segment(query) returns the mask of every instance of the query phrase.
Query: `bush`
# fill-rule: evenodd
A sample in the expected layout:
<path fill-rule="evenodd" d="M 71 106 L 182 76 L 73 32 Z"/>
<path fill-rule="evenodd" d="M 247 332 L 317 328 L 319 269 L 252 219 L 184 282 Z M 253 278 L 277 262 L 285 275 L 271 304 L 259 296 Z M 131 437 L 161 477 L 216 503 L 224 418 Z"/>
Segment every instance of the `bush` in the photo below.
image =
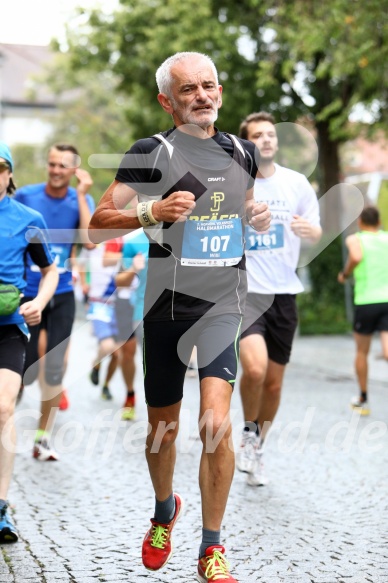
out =
<path fill-rule="evenodd" d="M 342 239 L 340 235 L 326 247 L 309 265 L 309 272 L 311 283 L 311 291 L 299 294 L 297 298 L 299 313 L 299 330 L 301 335 L 318 334 L 339 334 L 348 332 L 352 329 L 346 314 L 344 287 L 337 282 L 337 274 L 343 267 L 342 250 Z"/>

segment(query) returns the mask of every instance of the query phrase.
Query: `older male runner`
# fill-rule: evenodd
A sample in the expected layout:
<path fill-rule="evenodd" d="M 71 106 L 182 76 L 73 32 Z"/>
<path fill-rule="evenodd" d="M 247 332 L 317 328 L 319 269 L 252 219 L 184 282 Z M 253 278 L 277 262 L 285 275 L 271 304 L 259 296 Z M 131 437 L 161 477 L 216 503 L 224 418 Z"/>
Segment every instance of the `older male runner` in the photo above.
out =
<path fill-rule="evenodd" d="M 199 554 L 197 578 L 201 582 L 237 582 L 229 572 L 220 538 L 220 531 L 234 470 L 234 454 L 230 446 L 230 403 L 237 372 L 239 335 L 246 291 L 243 225 L 246 216 L 254 229 L 268 230 L 271 216 L 266 204 L 255 203 L 251 186 L 257 171 L 254 145 L 218 130 L 214 125 L 223 97 L 214 62 L 207 55 L 187 52 L 173 55 L 160 66 L 156 74 L 159 91 L 158 100 L 165 112 L 171 116 L 176 127 L 135 143 L 123 160 L 115 179 L 102 198 L 90 223 L 90 238 L 96 242 L 114 236 L 113 230 L 127 231 L 143 226 L 150 240 L 144 319 L 144 376 L 148 415 L 151 431 L 147 439 L 146 456 L 156 499 L 154 516 L 143 543 L 142 558 L 146 569 L 157 570 L 164 566 L 172 554 L 171 532 L 182 511 L 182 497 L 172 491 L 179 418 L 185 374 L 193 347 L 197 345 L 200 386 L 200 432 L 203 445 L 199 480 L 202 503 L 203 534 Z M 135 209 L 124 209 L 136 195 L 140 201 Z"/>

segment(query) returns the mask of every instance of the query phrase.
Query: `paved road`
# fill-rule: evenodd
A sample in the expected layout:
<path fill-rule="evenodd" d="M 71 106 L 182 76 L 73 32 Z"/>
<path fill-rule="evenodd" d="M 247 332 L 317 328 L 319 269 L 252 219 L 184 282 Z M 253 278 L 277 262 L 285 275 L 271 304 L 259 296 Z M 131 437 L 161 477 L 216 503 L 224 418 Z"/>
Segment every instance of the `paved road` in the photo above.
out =
<path fill-rule="evenodd" d="M 246 486 L 244 475 L 236 472 L 223 528 L 223 536 L 235 575 L 241 583 L 388 583 L 387 493 L 388 439 L 387 424 L 388 402 L 387 363 L 374 358 L 380 349 L 376 340 L 371 359 L 371 417 L 365 418 L 353 417 L 348 403 L 355 390 L 352 366 L 353 344 L 351 337 L 305 337 L 296 339 L 292 360 L 287 371 L 281 408 L 266 448 L 266 465 L 272 483 L 263 489 Z M 37 413 L 37 388 L 29 387 L 17 411 L 19 443 L 14 479 L 9 496 L 21 538 L 18 544 L 0 546 L 0 583 L 34 583 L 171 582 L 184 583 L 195 581 L 196 558 L 200 537 L 200 503 L 197 474 L 200 447 L 196 425 L 198 390 L 197 379 L 187 379 L 184 399 L 175 486 L 186 501 L 186 511 L 174 530 L 175 552 L 167 567 L 156 573 L 147 572 L 141 565 L 140 546 L 153 510 L 153 497 L 143 453 L 146 412 L 143 401 L 140 368 L 137 379 L 138 395 L 138 423 L 121 422 L 117 413 L 124 397 L 124 387 L 118 372 L 113 382 L 114 402 L 106 403 L 99 398 L 99 390 L 88 381 L 88 371 L 96 347 L 88 325 L 79 320 L 72 341 L 69 369 L 66 378 L 72 406 L 57 416 L 55 444 L 62 458 L 58 463 L 40 463 L 31 458 L 32 441 Z M 237 391 L 233 398 L 234 440 L 238 445 L 242 419 Z"/>

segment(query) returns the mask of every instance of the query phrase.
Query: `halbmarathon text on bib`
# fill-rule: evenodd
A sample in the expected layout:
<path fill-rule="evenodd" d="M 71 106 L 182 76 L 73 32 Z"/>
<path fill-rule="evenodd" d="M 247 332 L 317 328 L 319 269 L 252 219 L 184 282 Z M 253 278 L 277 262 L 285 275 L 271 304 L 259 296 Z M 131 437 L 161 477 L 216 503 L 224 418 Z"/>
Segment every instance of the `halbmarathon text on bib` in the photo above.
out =
<path fill-rule="evenodd" d="M 242 223 L 240 218 L 202 221 L 187 220 L 185 224 L 182 247 L 181 264 L 187 266 L 229 266 L 236 265 L 241 260 L 243 253 Z"/>

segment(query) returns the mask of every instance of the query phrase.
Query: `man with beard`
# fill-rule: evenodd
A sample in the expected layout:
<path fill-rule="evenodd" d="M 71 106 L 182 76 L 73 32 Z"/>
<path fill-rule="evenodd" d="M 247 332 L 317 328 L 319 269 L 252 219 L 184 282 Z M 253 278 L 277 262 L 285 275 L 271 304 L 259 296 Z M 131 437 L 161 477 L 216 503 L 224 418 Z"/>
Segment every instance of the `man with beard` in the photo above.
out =
<path fill-rule="evenodd" d="M 142 557 L 145 567 L 154 571 L 163 567 L 172 555 L 171 532 L 182 511 L 182 497 L 172 490 L 179 419 L 185 374 L 193 347 L 197 345 L 200 386 L 200 433 L 203 445 L 199 477 L 202 505 L 203 529 L 199 554 L 197 578 L 201 582 L 235 583 L 224 556 L 225 549 L 220 540 L 220 531 L 234 470 L 234 454 L 230 446 L 231 426 L 229 415 L 232 392 L 236 377 L 238 357 L 238 341 L 246 290 L 245 265 L 242 224 L 246 217 L 254 229 L 267 230 L 270 224 L 270 214 L 265 204 L 254 203 L 251 185 L 257 170 L 254 145 L 219 131 L 214 125 L 223 98 L 214 62 L 204 54 L 186 52 L 176 54 L 166 60 L 157 70 L 158 100 L 164 111 L 173 117 L 174 128 L 135 143 L 124 158 L 113 182 L 102 198 L 91 220 L 89 235 L 92 241 L 97 242 L 143 226 L 150 242 L 144 313 L 144 380 L 150 430 L 147 440 L 146 456 L 155 496 L 155 513 L 143 542 Z M 123 210 L 136 196 L 139 201 L 136 208 Z"/>
<path fill-rule="evenodd" d="M 255 198 L 266 201 L 272 214 L 271 230 L 266 235 L 260 236 L 248 227 L 246 237 L 248 288 L 247 302 L 240 345 L 242 372 L 240 387 L 245 423 L 241 444 L 237 457 L 237 466 L 239 470 L 247 473 L 247 483 L 252 486 L 261 486 L 269 483 L 263 467 L 263 448 L 264 440 L 278 410 L 284 373 L 291 354 L 292 343 L 297 324 L 296 294 L 304 290 L 296 272 L 302 238 L 312 243 L 320 241 L 321 233 L 318 202 L 315 192 L 304 175 L 276 164 L 274 160 L 278 147 L 278 142 L 274 117 L 267 112 L 251 113 L 240 125 L 240 136 L 254 142 L 260 153 L 260 163 L 254 187 Z"/>

